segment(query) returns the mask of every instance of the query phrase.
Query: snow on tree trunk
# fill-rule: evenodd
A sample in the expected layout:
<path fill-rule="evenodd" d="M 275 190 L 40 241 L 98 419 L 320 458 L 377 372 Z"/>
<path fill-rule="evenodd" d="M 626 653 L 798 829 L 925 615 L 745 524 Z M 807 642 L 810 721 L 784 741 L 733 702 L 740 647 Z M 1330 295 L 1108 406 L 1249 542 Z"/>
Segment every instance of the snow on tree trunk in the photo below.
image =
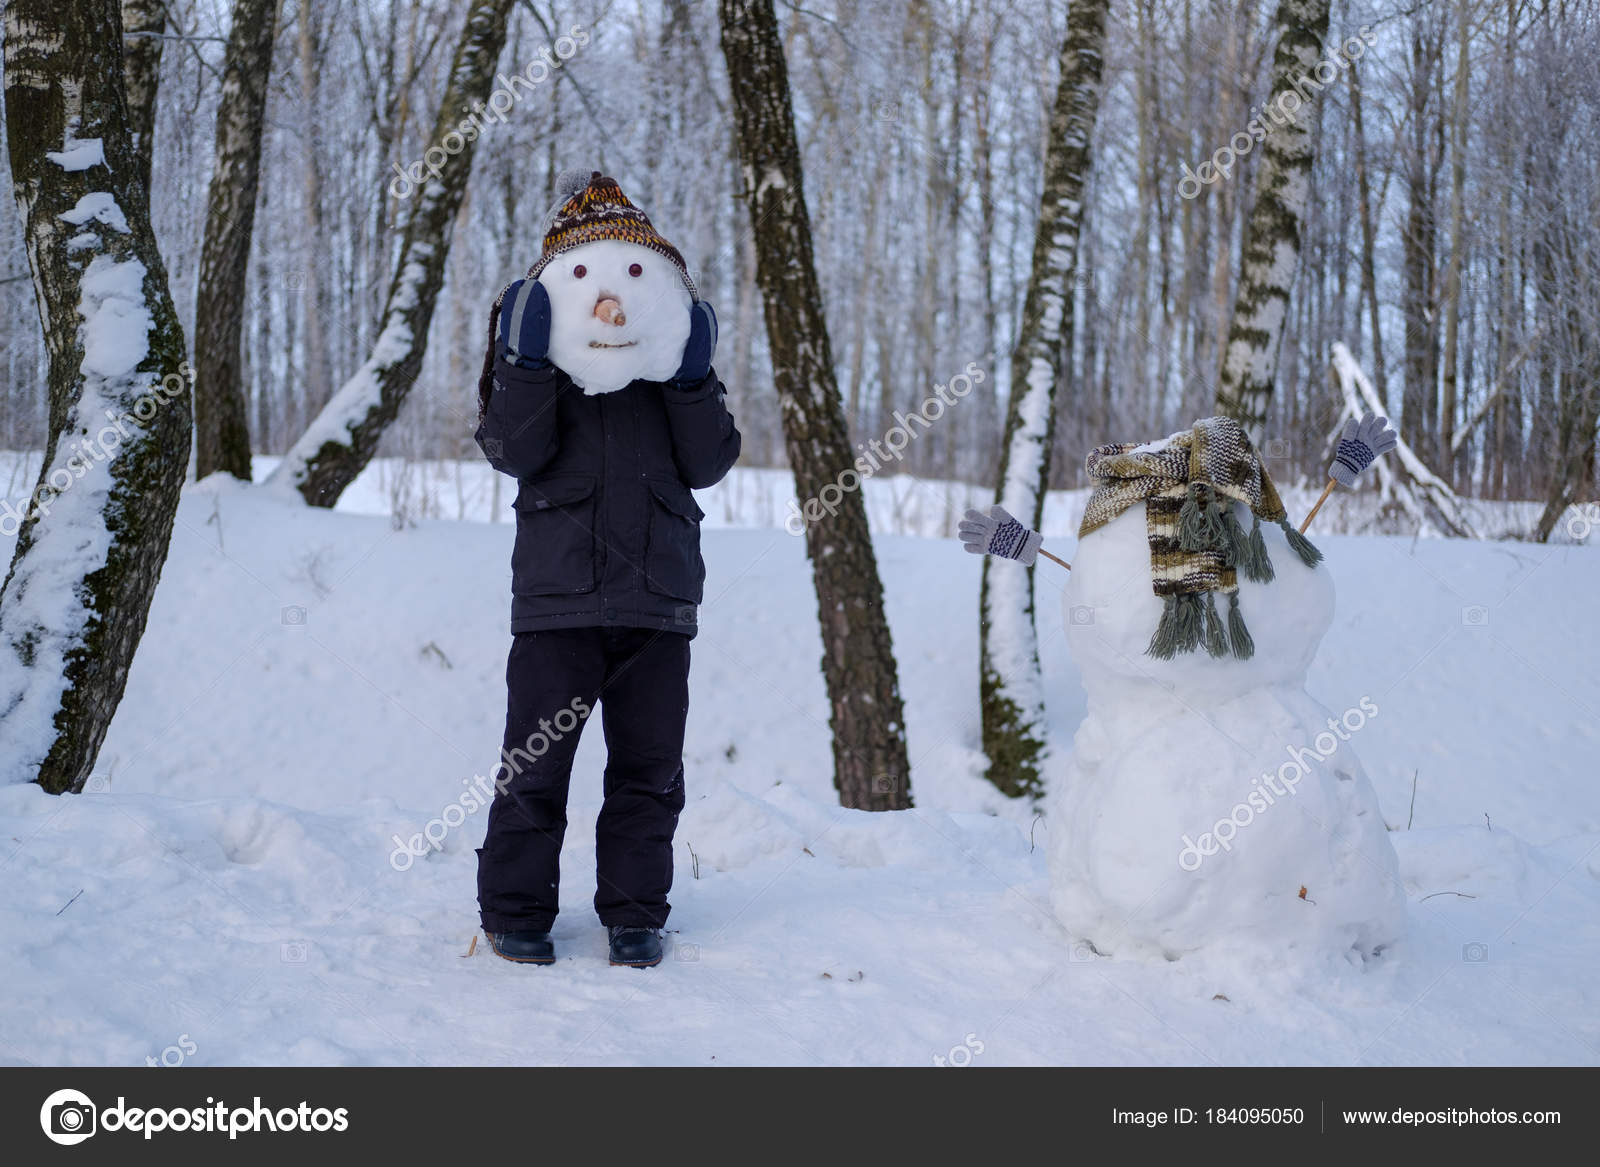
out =
<path fill-rule="evenodd" d="M 1271 94 L 1262 120 L 1269 129 L 1262 146 L 1252 208 L 1243 232 L 1237 293 L 1222 364 L 1216 402 L 1217 411 L 1237 419 L 1258 436 L 1272 400 L 1290 293 L 1300 256 L 1300 224 L 1308 202 L 1313 158 L 1310 105 L 1301 87 L 1318 84 L 1312 71 L 1320 58 L 1329 23 L 1329 0 L 1279 0 L 1277 14 L 1278 39 L 1273 63 Z"/>
<path fill-rule="evenodd" d="M 437 175 L 412 188 L 414 202 L 383 311 L 379 336 L 366 361 L 335 394 L 269 477 L 268 484 L 295 489 L 311 505 L 331 507 L 374 455 L 383 432 L 396 417 L 422 366 L 431 319 L 443 281 L 455 223 L 470 176 L 478 133 L 463 111 L 481 110 L 494 84 L 495 69 L 504 43 L 511 0 L 476 0 L 467 16 L 424 158 L 443 159 Z"/>
<path fill-rule="evenodd" d="M 1472 538 L 1480 537 L 1454 490 L 1429 469 L 1402 436 L 1393 452 L 1394 458 L 1380 457 L 1372 467 L 1378 485 L 1381 511 L 1398 511 L 1415 522 L 1419 531 L 1433 530 L 1445 535 Z M 1331 348 L 1334 377 L 1344 405 L 1335 430 L 1350 418 L 1358 418 L 1367 413 L 1383 413 L 1383 406 L 1372 384 L 1346 345 L 1336 340 Z"/>
<path fill-rule="evenodd" d="M 1041 205 L 1020 332 L 1012 356 L 1010 389 L 996 501 L 1023 522 L 1037 529 L 1041 522 L 1053 442 L 1057 386 L 1064 375 L 1063 355 L 1072 334 L 1074 288 L 1084 191 L 1092 160 L 1090 147 L 1100 96 L 1108 0 L 1073 0 L 1060 56 L 1058 88 L 1051 118 Z M 1009 796 L 1040 796 L 1045 745 L 1043 686 L 1038 657 L 1033 571 L 984 558 L 980 599 L 980 683 L 983 741 L 990 781 Z"/>
<path fill-rule="evenodd" d="M 721 40 L 732 92 L 742 179 L 756 250 L 756 267 L 788 455 L 800 500 L 838 499 L 834 505 L 805 524 L 806 549 L 813 566 L 824 649 L 822 667 L 830 703 L 836 785 L 842 806 L 867 810 L 902 810 L 912 805 L 902 701 L 876 560 L 860 491 L 840 488 L 855 471 L 817 279 L 786 65 L 771 0 L 720 0 Z"/>
<path fill-rule="evenodd" d="M 194 338 L 196 378 L 194 390 L 196 476 L 202 478 L 220 469 L 248 482 L 251 476 L 248 412 L 242 373 L 241 340 L 249 258 L 259 184 L 262 133 L 280 0 L 235 0 L 216 122 L 216 144 L 199 275 Z"/>
<path fill-rule="evenodd" d="M 121 10 L 124 32 L 124 75 L 129 133 L 135 157 L 136 171 L 142 184 L 149 191 L 160 66 L 167 22 L 166 0 L 122 0 Z"/>
<path fill-rule="evenodd" d="M 4 68 L 6 128 L 10 162 L 48 354 L 49 431 L 39 484 L 23 506 L 0 509 L 0 522 L 19 526 L 15 555 L 0 594 L 0 782 L 37 781 L 50 792 L 81 791 L 120 699 L 165 557 L 188 458 L 191 429 L 184 339 L 149 222 L 147 197 L 128 132 L 123 90 L 122 30 L 117 0 L 12 0 L 5 7 Z"/>

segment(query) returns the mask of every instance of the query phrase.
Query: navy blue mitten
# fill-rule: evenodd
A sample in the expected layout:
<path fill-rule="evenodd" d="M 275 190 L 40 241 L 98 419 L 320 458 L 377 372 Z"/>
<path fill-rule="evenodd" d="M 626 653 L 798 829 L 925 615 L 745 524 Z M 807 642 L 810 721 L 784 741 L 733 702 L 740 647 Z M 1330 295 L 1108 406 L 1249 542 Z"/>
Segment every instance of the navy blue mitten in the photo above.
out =
<path fill-rule="evenodd" d="M 717 326 L 716 315 L 710 304 L 703 300 L 698 300 L 690 307 L 691 325 L 689 336 L 685 344 L 682 362 L 672 379 L 682 385 L 691 386 L 703 381 L 708 376 L 717 342 Z"/>
<path fill-rule="evenodd" d="M 537 280 L 517 280 L 508 287 L 502 300 L 499 321 L 500 355 L 509 362 L 522 368 L 537 369 L 547 365 L 551 322 L 551 306 L 547 291 Z"/>

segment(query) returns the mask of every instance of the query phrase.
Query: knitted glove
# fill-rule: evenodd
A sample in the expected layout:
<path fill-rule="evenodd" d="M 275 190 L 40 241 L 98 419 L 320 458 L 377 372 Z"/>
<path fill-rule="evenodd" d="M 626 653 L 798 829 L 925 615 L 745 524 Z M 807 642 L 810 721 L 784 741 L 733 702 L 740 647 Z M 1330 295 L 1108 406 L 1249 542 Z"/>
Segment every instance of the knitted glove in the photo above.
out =
<path fill-rule="evenodd" d="M 502 300 L 499 318 L 499 355 L 509 362 L 522 368 L 537 369 L 547 366 L 551 321 L 551 307 L 547 291 L 537 280 L 517 280 L 508 287 Z"/>
<path fill-rule="evenodd" d="M 1329 477 L 1348 488 L 1353 488 L 1359 475 L 1379 456 L 1394 448 L 1398 442 L 1398 436 L 1388 425 L 1387 419 L 1368 414 L 1358 420 L 1353 418 L 1347 421 L 1339 440 L 1334 461 L 1329 468 Z"/>
<path fill-rule="evenodd" d="M 1019 561 L 1028 566 L 1035 563 L 1043 538 L 1041 533 L 1025 527 L 1002 507 L 997 504 L 990 507 L 988 515 L 970 509 L 966 511 L 964 521 L 959 524 L 959 535 L 967 552 L 977 554 L 988 554 Z"/>
<path fill-rule="evenodd" d="M 690 307 L 691 329 L 685 344 L 682 362 L 672 380 L 686 386 L 696 385 L 708 376 L 717 341 L 717 326 L 716 315 L 710 304 L 703 300 L 698 300 Z"/>

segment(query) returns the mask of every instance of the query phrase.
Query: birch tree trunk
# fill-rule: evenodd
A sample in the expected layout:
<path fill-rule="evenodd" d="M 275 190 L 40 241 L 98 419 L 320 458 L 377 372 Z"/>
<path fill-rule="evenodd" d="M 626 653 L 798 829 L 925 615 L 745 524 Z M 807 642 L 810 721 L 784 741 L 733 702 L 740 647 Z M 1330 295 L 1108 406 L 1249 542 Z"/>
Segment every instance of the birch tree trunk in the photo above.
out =
<path fill-rule="evenodd" d="M 1051 118 L 1042 197 L 1019 336 L 1012 354 L 1010 384 L 996 501 L 1029 527 L 1040 527 L 1050 467 L 1058 385 L 1064 374 L 1064 354 L 1072 334 L 1074 292 L 1084 191 L 1091 163 L 1091 139 L 1101 91 L 1104 42 L 1109 0 L 1073 0 L 1059 59 L 1059 80 Z M 983 746 L 989 762 L 988 778 L 1009 797 L 1043 794 L 1042 769 L 1046 748 L 1043 691 L 1037 648 L 1033 571 L 984 557 L 980 598 L 980 684 Z"/>
<path fill-rule="evenodd" d="M 8 0 L 4 13 L 4 100 L 10 165 L 48 356 L 49 429 L 39 484 L 22 509 L 0 507 L 0 524 L 15 524 L 19 539 L 0 597 L 0 782 L 35 781 L 52 793 L 82 790 L 122 694 L 166 553 L 187 463 L 191 425 L 184 338 L 148 218 L 149 202 L 127 127 L 121 16 L 116 0 Z"/>
<path fill-rule="evenodd" d="M 149 192 L 160 69 L 167 19 L 166 0 L 122 0 L 121 11 L 124 34 L 124 76 L 129 134 L 139 180 Z"/>
<path fill-rule="evenodd" d="M 261 140 L 280 0 L 235 0 L 216 124 L 216 146 L 200 265 L 195 326 L 195 388 L 196 476 L 202 478 L 220 469 L 246 481 L 251 479 L 250 442 L 245 388 L 243 384 L 241 340 L 249 258 L 259 184 Z"/>
<path fill-rule="evenodd" d="M 272 484 L 298 491 L 308 504 L 331 508 L 371 459 L 386 428 L 394 421 L 419 373 L 426 350 L 428 332 L 443 280 L 456 218 L 470 177 L 478 134 L 463 112 L 482 108 L 492 91 L 496 66 L 505 41 L 510 0 L 475 0 L 466 18 L 424 158 L 444 159 L 438 173 L 408 193 L 414 201 L 384 306 L 379 336 L 367 360 L 325 406 L 268 479 Z"/>
<path fill-rule="evenodd" d="M 1289 300 L 1301 250 L 1301 222 L 1309 197 L 1313 155 L 1310 106 L 1297 87 L 1319 61 L 1329 24 L 1329 0 L 1279 0 L 1276 19 L 1278 38 L 1273 61 L 1271 94 L 1267 107 L 1287 117 L 1283 124 L 1272 124 L 1263 143 L 1250 216 L 1244 225 L 1238 283 L 1216 397 L 1217 412 L 1234 417 L 1259 436 L 1272 400 Z"/>
<path fill-rule="evenodd" d="M 827 500 L 831 511 L 804 523 L 804 532 L 818 598 L 823 646 L 822 668 L 830 703 L 836 785 L 842 806 L 866 810 L 898 810 L 913 805 L 902 702 L 875 556 L 860 489 L 841 489 L 847 475 L 858 474 L 843 413 L 817 279 L 785 58 L 771 0 L 719 0 L 721 39 L 733 100 L 744 197 L 748 205 L 775 384 L 779 396 L 785 441 L 799 500 Z"/>

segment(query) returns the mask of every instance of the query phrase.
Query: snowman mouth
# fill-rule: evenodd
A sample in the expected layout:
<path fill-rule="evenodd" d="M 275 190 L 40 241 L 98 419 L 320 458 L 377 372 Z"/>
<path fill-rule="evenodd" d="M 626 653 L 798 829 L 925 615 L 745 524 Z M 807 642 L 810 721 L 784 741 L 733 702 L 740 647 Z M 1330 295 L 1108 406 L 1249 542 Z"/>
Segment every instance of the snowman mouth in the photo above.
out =
<path fill-rule="evenodd" d="M 589 343 L 589 347 L 595 349 L 623 349 L 634 346 L 637 342 L 633 340 L 619 343 L 610 343 L 592 340 Z"/>

